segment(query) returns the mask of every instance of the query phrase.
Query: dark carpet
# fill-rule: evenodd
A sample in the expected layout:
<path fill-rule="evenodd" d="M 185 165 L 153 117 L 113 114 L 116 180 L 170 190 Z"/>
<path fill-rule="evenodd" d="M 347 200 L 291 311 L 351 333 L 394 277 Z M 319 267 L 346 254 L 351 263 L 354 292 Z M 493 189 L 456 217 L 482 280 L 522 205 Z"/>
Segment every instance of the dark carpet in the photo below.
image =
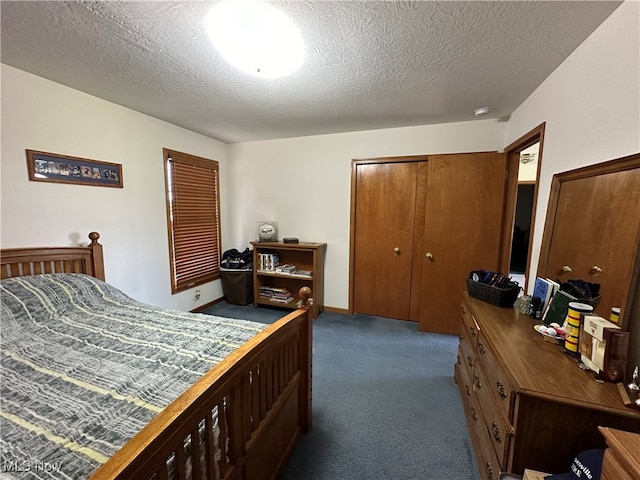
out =
<path fill-rule="evenodd" d="M 416 323 L 363 315 L 346 315 L 324 312 L 314 322 L 313 395 L 313 429 L 300 439 L 282 475 L 279 480 L 370 480 L 383 479 L 474 480 L 479 478 L 460 398 L 453 376 L 458 340 L 456 336 L 443 335 L 418 332 Z M 208 309 L 205 313 L 271 323 L 288 311 L 281 309 L 233 305 L 222 302 Z"/>

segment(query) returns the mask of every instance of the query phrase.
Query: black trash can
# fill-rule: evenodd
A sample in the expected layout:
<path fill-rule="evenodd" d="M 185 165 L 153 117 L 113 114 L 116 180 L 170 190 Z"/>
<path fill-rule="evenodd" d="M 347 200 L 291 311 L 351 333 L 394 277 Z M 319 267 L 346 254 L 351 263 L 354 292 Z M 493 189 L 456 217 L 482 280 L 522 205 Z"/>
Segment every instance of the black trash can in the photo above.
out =
<path fill-rule="evenodd" d="M 239 252 L 235 249 L 226 251 L 223 255 L 220 271 L 223 294 L 227 303 L 238 305 L 246 305 L 253 302 L 253 276 L 252 253 L 248 248 L 243 252 Z"/>

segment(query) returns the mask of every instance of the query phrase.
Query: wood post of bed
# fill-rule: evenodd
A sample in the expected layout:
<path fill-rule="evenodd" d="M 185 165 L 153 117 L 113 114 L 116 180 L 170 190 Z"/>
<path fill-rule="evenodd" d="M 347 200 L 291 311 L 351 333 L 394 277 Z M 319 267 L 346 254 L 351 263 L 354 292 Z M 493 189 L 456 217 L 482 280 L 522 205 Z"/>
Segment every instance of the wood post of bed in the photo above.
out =
<path fill-rule="evenodd" d="M 306 373 L 305 385 L 301 389 L 301 394 L 302 398 L 300 403 L 306 411 L 301 411 L 301 423 L 304 433 L 308 433 L 312 426 L 312 363 L 313 341 L 313 330 L 312 325 L 305 331 L 306 337 L 302 339 L 301 344 L 305 346 L 302 356 L 302 360 L 305 365 L 301 370 Z M 309 322 L 313 322 L 309 310 L 311 306 L 310 299 L 312 293 L 310 287 L 304 286 L 299 289 L 299 295 L 301 299 L 298 308 L 308 311 Z"/>
<path fill-rule="evenodd" d="M 91 242 L 88 246 L 92 251 L 91 260 L 93 271 L 93 276 L 101 280 L 105 281 L 105 276 L 103 256 L 103 247 L 98 241 L 101 235 L 97 232 L 90 232 L 88 236 Z"/>

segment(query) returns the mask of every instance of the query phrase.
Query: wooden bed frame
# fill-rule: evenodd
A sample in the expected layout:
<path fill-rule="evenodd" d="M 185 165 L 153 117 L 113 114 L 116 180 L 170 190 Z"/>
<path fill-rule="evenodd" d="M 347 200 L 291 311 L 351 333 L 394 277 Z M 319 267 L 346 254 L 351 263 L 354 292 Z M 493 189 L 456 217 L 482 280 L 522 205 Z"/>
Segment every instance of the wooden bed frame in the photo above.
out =
<path fill-rule="evenodd" d="M 193 479 L 276 479 L 281 472 L 299 437 L 311 428 L 312 321 L 308 312 L 308 300 L 312 291 L 304 286 L 299 294 L 303 299 L 301 308 L 285 316 L 265 329 L 213 368 L 159 414 L 91 476 L 91 480 L 167 478 L 167 460 L 174 456 L 177 480 L 186 479 L 185 461 L 190 458 Z M 22 248 L 3 249 L 0 253 L 1 278 L 48 273 L 86 273 L 104 281 L 102 249 L 97 232 L 90 232 L 91 243 L 86 247 Z M 205 458 L 203 466 L 199 449 L 184 445 L 204 443 Z M 217 411 L 218 424 L 213 426 L 212 411 Z M 220 453 L 219 458 L 213 456 L 216 450 Z"/>

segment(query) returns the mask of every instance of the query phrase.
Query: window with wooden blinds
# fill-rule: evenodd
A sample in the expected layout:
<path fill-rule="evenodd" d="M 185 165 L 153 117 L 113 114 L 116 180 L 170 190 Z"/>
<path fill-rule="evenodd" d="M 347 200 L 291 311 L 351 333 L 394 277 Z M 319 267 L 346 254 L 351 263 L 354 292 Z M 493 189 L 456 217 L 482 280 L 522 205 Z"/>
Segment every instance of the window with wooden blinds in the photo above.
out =
<path fill-rule="evenodd" d="M 162 149 L 164 153 L 168 227 L 172 281 L 172 292 L 176 293 L 219 278 L 221 253 L 219 215 L 219 175 L 218 162 L 166 149 Z"/>

